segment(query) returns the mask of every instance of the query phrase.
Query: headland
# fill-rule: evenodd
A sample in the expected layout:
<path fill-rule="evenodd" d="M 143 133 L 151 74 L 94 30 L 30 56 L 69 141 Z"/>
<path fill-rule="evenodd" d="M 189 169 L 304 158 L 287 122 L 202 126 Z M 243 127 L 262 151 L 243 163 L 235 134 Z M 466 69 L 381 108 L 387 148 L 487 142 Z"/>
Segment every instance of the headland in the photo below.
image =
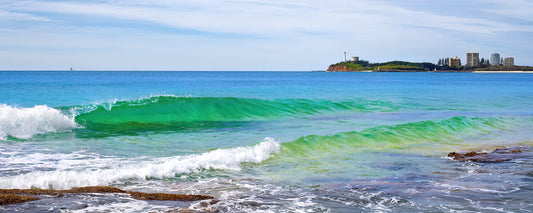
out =
<path fill-rule="evenodd" d="M 479 59 L 479 53 L 467 53 L 467 61 L 466 65 L 461 65 L 461 59 L 457 57 L 449 58 L 444 58 L 438 59 L 438 63 L 434 64 L 429 62 L 420 62 L 394 61 L 379 63 L 371 63 L 365 60 L 359 60 L 359 57 L 353 57 L 349 60 L 346 59 L 346 53 L 345 51 L 344 60 L 338 63 L 330 65 L 327 70 L 329 72 L 464 72 L 487 73 L 533 73 L 533 66 L 515 66 L 513 57 L 501 58 L 499 53 L 492 54 L 490 60 L 483 58 Z"/>
<path fill-rule="evenodd" d="M 488 65 L 470 66 L 459 66 L 439 65 L 427 62 L 417 63 L 418 62 L 395 61 L 380 63 L 371 63 L 362 60 L 360 61 L 354 61 L 340 62 L 329 66 L 327 70 L 329 72 L 464 72 L 487 73 L 533 73 L 533 67 L 529 66 L 492 66 Z"/>

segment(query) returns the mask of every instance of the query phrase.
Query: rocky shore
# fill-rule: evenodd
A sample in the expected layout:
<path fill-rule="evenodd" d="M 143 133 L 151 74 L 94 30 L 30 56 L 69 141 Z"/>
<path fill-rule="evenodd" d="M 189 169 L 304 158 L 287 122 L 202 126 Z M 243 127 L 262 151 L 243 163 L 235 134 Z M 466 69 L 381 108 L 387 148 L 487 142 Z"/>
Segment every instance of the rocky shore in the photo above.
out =
<path fill-rule="evenodd" d="M 340 64 L 334 64 L 336 65 L 332 65 L 328 67 L 327 71 L 330 72 L 353 72 L 348 66 Z"/>
<path fill-rule="evenodd" d="M 214 197 L 203 195 L 192 195 L 176 194 L 154 193 L 148 193 L 127 191 L 112 187 L 102 186 L 93 186 L 89 187 L 85 187 L 75 188 L 68 190 L 33 189 L 0 189 L 0 205 L 14 204 L 37 200 L 41 199 L 33 196 L 44 195 L 50 195 L 58 197 L 61 197 L 65 194 L 101 193 L 122 193 L 129 194 L 133 198 L 140 200 L 148 200 L 171 201 L 194 201 L 214 199 Z"/>
<path fill-rule="evenodd" d="M 497 149 L 489 153 L 485 152 L 477 152 L 473 151 L 466 153 L 460 153 L 452 152 L 448 154 L 448 157 L 458 161 L 466 161 L 488 163 L 494 163 L 508 161 L 518 158 L 533 157 L 533 149 L 530 147 L 512 147 L 510 148 L 505 148 Z"/>

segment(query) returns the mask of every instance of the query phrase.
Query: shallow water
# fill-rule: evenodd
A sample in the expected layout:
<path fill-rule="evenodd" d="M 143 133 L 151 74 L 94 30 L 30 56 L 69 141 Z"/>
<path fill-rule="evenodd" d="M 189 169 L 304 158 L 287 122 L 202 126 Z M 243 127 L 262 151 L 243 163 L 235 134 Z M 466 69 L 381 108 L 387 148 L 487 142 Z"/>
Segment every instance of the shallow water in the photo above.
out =
<path fill-rule="evenodd" d="M 122 194 L 93 194 L 71 195 L 59 198 L 42 196 L 42 200 L 0 207 L 0 211 L 77 211 L 81 212 L 114 211 L 140 212 L 185 209 L 227 212 L 368 212 L 456 211 L 493 212 L 532 212 L 533 206 L 529 201 L 533 186 L 533 165 L 530 148 L 517 159 L 501 163 L 456 162 L 446 157 L 448 151 L 490 151 L 498 147 L 531 146 L 533 142 L 532 126 L 533 122 L 533 74 L 421 73 L 330 73 L 308 72 L 0 72 L 0 188 L 41 188 L 64 189 L 85 186 L 113 186 L 127 190 L 150 192 L 204 194 L 216 197 L 220 202 L 212 205 L 196 202 L 139 201 Z"/>

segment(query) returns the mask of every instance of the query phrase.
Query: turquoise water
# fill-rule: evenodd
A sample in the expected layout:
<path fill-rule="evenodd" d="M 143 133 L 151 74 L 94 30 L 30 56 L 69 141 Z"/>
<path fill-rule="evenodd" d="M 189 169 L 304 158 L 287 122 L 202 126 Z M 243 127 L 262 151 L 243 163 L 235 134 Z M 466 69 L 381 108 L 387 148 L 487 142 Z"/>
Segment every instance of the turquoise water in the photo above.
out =
<path fill-rule="evenodd" d="M 501 211 L 522 212 L 533 211 L 529 198 L 533 190 L 533 160 L 527 157 L 497 164 L 457 162 L 445 157 L 451 151 L 490 151 L 498 147 L 531 146 L 533 142 L 533 74 L 419 73 L 336 73 L 314 72 L 0 72 L 0 188 L 40 188 L 67 189 L 84 186 L 112 186 L 128 190 L 148 192 L 204 194 L 216 197 L 220 202 L 207 206 L 192 202 L 139 201 L 124 195 L 75 195 L 63 198 L 44 198 L 38 201 L 0 207 L 0 211 L 123 211 L 138 212 L 180 209 L 227 212 L 406 212 Z"/>

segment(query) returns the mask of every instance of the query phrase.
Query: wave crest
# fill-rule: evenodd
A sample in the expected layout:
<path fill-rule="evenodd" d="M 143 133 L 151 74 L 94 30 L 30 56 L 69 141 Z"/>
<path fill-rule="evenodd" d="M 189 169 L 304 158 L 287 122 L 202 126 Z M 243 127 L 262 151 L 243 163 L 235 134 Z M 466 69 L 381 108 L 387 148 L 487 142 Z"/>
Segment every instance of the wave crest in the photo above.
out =
<path fill-rule="evenodd" d="M 367 111 L 391 111 L 399 107 L 387 102 L 362 100 L 350 101 L 313 100 L 305 99 L 286 99 L 270 100 L 228 97 L 187 97 L 165 96 L 155 96 L 153 97 L 137 100 L 119 101 L 109 104 L 102 104 L 90 107 L 92 111 L 78 115 L 75 120 L 84 123 L 101 123 L 110 124 L 131 122 L 144 123 L 161 123 L 184 122 L 207 121 L 246 121 L 284 116 L 289 115 L 294 116 L 340 110 Z"/>
<path fill-rule="evenodd" d="M 291 158 L 297 156 L 306 157 L 310 157 L 326 153 L 326 154 L 345 152 L 350 153 L 371 150 L 381 150 L 385 149 L 398 150 L 416 147 L 424 145 L 428 146 L 433 143 L 444 144 L 449 143 L 456 144 L 462 142 L 462 137 L 472 135 L 477 135 L 481 133 L 486 133 L 498 130 L 505 129 L 508 124 L 505 119 L 493 118 L 480 118 L 454 117 L 448 119 L 433 121 L 426 121 L 414 122 L 390 126 L 379 126 L 371 128 L 358 132 L 343 132 L 332 135 L 321 136 L 319 135 L 313 135 L 302 137 L 296 140 L 282 145 L 281 151 L 280 155 Z"/>
<path fill-rule="evenodd" d="M 125 135 L 135 135 L 147 132 L 159 132 L 192 131 L 219 128 L 237 127 L 250 124 L 248 122 L 263 121 L 288 117 L 297 118 L 324 113 L 350 111 L 365 112 L 379 111 L 384 112 L 397 110 L 401 107 L 389 102 L 359 99 L 339 101 L 307 99 L 263 99 L 224 97 L 182 97 L 167 95 L 160 95 L 134 100 L 125 100 L 87 105 L 65 106 L 54 109 L 44 105 L 35 106 L 31 108 L 21 108 L 5 105 L 0 105 L 0 139 L 5 140 L 9 137 L 21 139 L 28 139 L 39 134 L 67 131 L 80 126 L 76 131 L 77 136 L 86 138 Z"/>
<path fill-rule="evenodd" d="M 184 131 L 233 127 L 245 125 L 249 122 L 283 118 L 288 117 L 298 118 L 323 113 L 343 111 L 359 111 L 363 112 L 374 111 L 392 111 L 400 108 L 393 104 L 388 102 L 361 100 L 340 101 L 299 99 L 275 99 L 271 100 L 228 97 L 187 97 L 165 96 L 161 95 L 135 100 L 115 101 L 111 103 L 98 104 L 87 106 L 66 107 L 61 109 L 67 111 L 77 111 L 76 122 L 87 130 L 84 134 L 88 137 L 95 137 L 117 135 L 134 135 L 145 132 L 161 132 Z"/>
<path fill-rule="evenodd" d="M 20 139 L 29 139 L 36 135 L 54 132 L 61 132 L 70 130 L 77 127 L 77 125 L 73 118 L 71 118 L 63 114 L 58 110 L 44 105 L 40 105 L 29 108 L 22 108 L 10 106 L 5 104 L 0 104 L 0 140 L 7 140 L 8 136 Z"/>

